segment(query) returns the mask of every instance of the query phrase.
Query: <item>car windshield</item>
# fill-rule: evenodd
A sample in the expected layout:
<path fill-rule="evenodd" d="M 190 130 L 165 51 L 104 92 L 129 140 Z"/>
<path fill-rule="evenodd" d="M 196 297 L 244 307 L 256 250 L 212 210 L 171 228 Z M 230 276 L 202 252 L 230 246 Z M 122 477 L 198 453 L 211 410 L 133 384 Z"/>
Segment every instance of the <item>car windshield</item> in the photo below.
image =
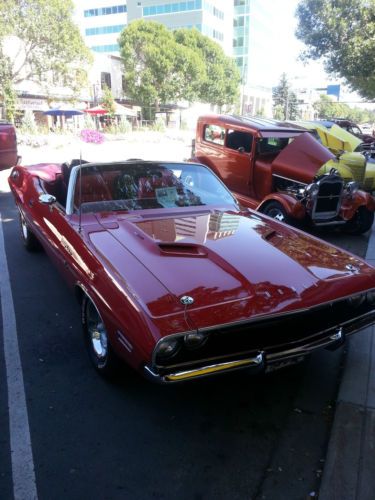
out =
<path fill-rule="evenodd" d="M 81 205 L 82 212 L 86 213 L 91 212 L 123 210 L 128 211 L 210 205 L 231 205 L 237 207 L 235 199 L 217 177 L 207 168 L 201 165 L 178 163 L 163 163 L 134 162 L 130 163 L 99 164 L 83 166 L 77 174 L 74 195 L 74 205 L 76 212 Z"/>
<path fill-rule="evenodd" d="M 268 138 L 263 138 L 258 141 L 258 151 L 260 154 L 271 153 L 278 153 L 288 145 L 295 137 L 290 138 L 270 137 L 266 137 Z"/>

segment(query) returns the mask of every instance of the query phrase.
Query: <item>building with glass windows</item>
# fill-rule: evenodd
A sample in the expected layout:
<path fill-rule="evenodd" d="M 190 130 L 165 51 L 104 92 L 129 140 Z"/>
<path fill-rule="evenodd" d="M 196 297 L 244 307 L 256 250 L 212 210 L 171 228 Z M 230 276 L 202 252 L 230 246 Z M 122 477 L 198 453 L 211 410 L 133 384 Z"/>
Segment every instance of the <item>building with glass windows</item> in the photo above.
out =
<path fill-rule="evenodd" d="M 127 0 L 128 14 L 128 22 L 140 18 L 161 23 L 171 30 L 179 28 L 194 28 L 215 41 L 223 48 L 227 55 L 232 55 L 232 38 L 233 10 L 232 1 L 224 0 L 193 0 L 187 1 L 165 0 Z"/>
<path fill-rule="evenodd" d="M 233 14 L 232 0 L 193 0 L 187 1 L 165 0 L 90 0 L 75 0 L 76 10 L 76 22 L 80 26 L 82 34 L 88 47 L 95 52 L 100 53 L 119 54 L 118 38 L 120 33 L 127 23 L 140 18 L 161 23 L 170 29 L 185 28 L 195 28 L 202 33 L 220 44 L 228 55 L 232 55 L 232 36 Z"/>
<path fill-rule="evenodd" d="M 171 30 L 179 28 L 194 28 L 221 45 L 226 54 L 234 58 L 240 70 L 242 81 L 242 100 L 241 109 L 250 113 L 265 112 L 269 114 L 270 104 L 272 97 L 270 87 L 267 92 L 265 76 L 270 65 L 270 55 L 274 52 L 273 39 L 270 35 L 270 23 L 273 13 L 272 4 L 274 0 L 187 0 L 183 1 L 166 0 L 76 0 L 76 22 L 80 27 L 87 46 L 95 53 L 119 56 L 118 39 L 121 31 L 129 23 L 137 19 L 143 19 L 161 23 Z"/>
<path fill-rule="evenodd" d="M 95 53 L 119 55 L 119 51 L 118 38 L 121 32 L 127 24 L 127 0 L 75 0 L 76 11 L 75 18 L 87 46 Z"/>

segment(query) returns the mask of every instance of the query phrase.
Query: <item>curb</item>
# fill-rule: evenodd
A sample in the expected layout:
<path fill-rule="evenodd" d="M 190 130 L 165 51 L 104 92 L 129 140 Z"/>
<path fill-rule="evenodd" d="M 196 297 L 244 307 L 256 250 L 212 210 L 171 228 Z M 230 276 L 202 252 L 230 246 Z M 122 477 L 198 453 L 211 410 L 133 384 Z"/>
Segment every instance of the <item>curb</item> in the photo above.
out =
<path fill-rule="evenodd" d="M 319 495 L 320 500 L 373 500 L 375 496 L 375 344 L 374 325 L 349 339 L 350 346 L 337 400 L 336 408 Z M 365 260 L 375 266 L 375 228 L 372 228 Z"/>

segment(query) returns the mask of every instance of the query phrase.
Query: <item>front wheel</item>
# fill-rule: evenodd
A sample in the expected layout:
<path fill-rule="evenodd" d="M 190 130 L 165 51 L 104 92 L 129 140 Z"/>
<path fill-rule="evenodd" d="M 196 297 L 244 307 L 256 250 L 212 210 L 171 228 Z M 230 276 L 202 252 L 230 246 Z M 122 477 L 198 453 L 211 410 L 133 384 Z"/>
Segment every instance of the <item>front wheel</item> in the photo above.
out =
<path fill-rule="evenodd" d="M 273 202 L 268 203 L 265 207 L 261 209 L 262 213 L 277 220 L 281 222 L 288 223 L 290 223 L 290 220 L 284 208 L 280 203 L 276 201 L 271 201 Z"/>
<path fill-rule="evenodd" d="M 98 372 L 105 377 L 113 377 L 117 372 L 119 365 L 119 361 L 112 348 L 109 340 L 107 331 L 101 316 L 93 302 L 85 295 L 82 302 L 82 324 L 85 344 L 91 361 Z"/>
<path fill-rule="evenodd" d="M 33 252 L 37 251 L 41 249 L 41 245 L 36 237 L 32 232 L 29 227 L 21 210 L 19 213 L 21 238 L 27 251 Z"/>
<path fill-rule="evenodd" d="M 374 219 L 374 212 L 369 211 L 365 206 L 361 206 L 357 211 L 352 219 L 346 223 L 343 227 L 343 231 L 349 234 L 362 234 L 368 231 L 372 227 Z"/>

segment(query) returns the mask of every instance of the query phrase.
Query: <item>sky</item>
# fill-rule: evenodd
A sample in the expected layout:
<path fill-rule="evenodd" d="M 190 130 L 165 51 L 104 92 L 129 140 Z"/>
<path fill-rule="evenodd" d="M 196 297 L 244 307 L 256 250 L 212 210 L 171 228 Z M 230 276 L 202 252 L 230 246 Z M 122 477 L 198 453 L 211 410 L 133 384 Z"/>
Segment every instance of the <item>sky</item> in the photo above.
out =
<path fill-rule="evenodd" d="M 264 9 L 264 14 L 267 18 L 263 20 L 259 19 L 259 29 L 266 29 L 270 32 L 267 38 L 266 46 L 267 56 L 264 52 L 261 56 L 269 61 L 268 68 L 269 79 L 272 86 L 277 84 L 283 71 L 287 74 L 291 84 L 296 87 L 315 86 L 320 87 L 324 86 L 328 83 L 336 83 L 336 80 L 332 80 L 325 72 L 322 63 L 311 61 L 305 64 L 298 60 L 298 57 L 304 48 L 304 44 L 297 39 L 294 34 L 297 26 L 297 20 L 294 14 L 300 0 L 258 0 Z M 268 54 L 272 54 L 271 59 Z"/>
<path fill-rule="evenodd" d="M 306 46 L 296 38 L 295 33 L 297 26 L 297 20 L 295 16 L 295 11 L 300 0 L 255 0 L 260 4 L 266 18 L 259 20 L 259 30 L 266 29 L 269 33 L 265 47 L 259 51 L 260 55 L 259 65 L 262 65 L 262 73 L 267 75 L 267 86 L 271 87 L 277 85 L 283 72 L 287 74 L 290 85 L 294 88 L 324 88 L 329 84 L 341 84 L 340 101 L 349 103 L 353 106 L 365 107 L 373 109 L 375 104 L 360 104 L 361 99 L 359 95 L 349 90 L 342 81 L 327 74 L 321 61 L 309 61 L 305 63 L 297 59 Z"/>

